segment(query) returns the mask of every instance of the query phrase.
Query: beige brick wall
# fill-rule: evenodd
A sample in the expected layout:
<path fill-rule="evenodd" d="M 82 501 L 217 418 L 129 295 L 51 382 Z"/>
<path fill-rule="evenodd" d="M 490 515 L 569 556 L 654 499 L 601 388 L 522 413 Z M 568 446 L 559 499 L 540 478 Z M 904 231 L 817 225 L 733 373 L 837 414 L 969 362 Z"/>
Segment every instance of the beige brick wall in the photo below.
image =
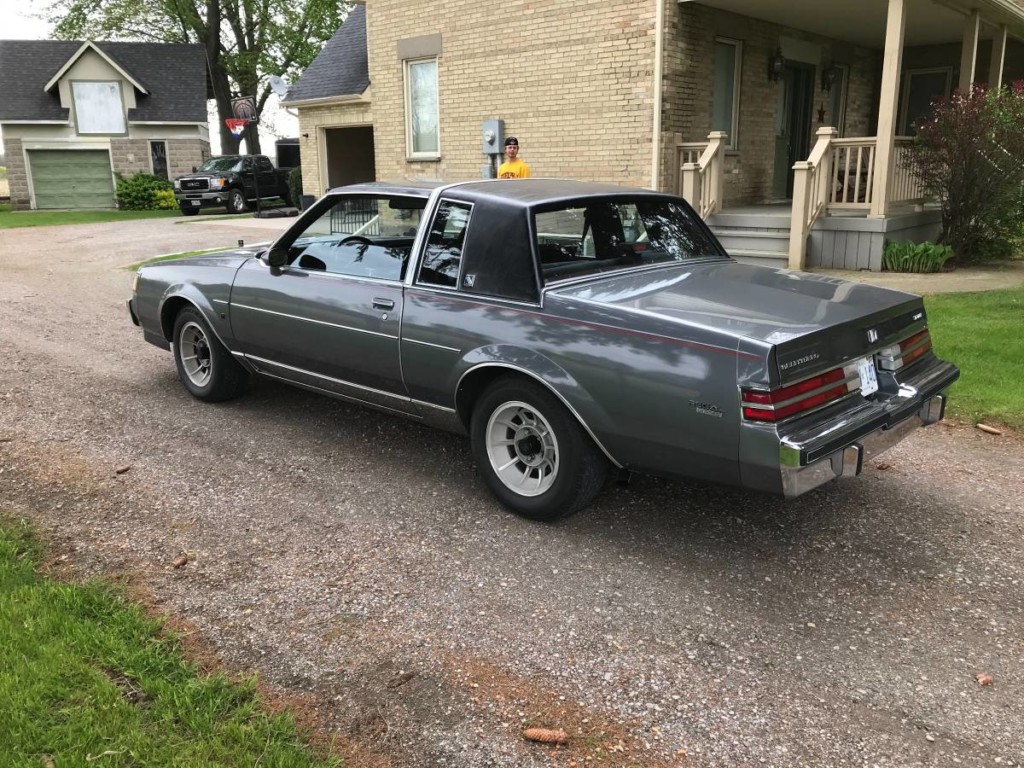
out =
<path fill-rule="evenodd" d="M 22 143 L 21 139 L 4 137 L 3 141 L 5 160 L 11 200 L 12 210 L 29 210 L 31 206 L 30 193 Z"/>
<path fill-rule="evenodd" d="M 190 173 L 194 167 L 199 165 L 211 156 L 211 149 L 208 141 L 201 139 L 167 139 L 168 175 L 171 180 L 177 177 Z"/>
<path fill-rule="evenodd" d="M 521 155 L 531 166 L 533 176 L 570 177 L 642 185 L 650 184 L 655 5 L 649 0 L 510 0 L 500 5 L 458 0 L 420 0 L 371 0 L 367 4 L 370 79 L 373 84 L 376 164 L 379 179 L 477 179 L 486 157 L 481 150 L 481 122 L 486 119 L 504 119 L 507 133 L 521 139 Z M 440 33 L 443 50 L 438 62 L 441 158 L 435 162 L 409 162 L 406 157 L 403 63 L 397 56 L 398 40 Z"/>

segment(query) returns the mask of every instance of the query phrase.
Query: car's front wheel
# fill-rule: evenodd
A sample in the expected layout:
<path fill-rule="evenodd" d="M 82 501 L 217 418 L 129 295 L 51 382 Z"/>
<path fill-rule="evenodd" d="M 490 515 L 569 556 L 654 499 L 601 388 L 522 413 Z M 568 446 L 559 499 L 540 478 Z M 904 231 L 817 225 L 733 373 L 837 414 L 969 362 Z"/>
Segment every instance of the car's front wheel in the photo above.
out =
<path fill-rule="evenodd" d="M 248 203 L 242 191 L 238 189 L 231 189 L 228 195 L 227 206 L 229 212 L 236 214 L 245 213 L 248 209 Z"/>
<path fill-rule="evenodd" d="M 199 214 L 199 209 L 194 207 L 190 207 L 186 208 L 182 207 L 184 208 L 180 208 L 182 215 L 187 216 L 193 216 Z"/>
<path fill-rule="evenodd" d="M 471 422 L 471 435 L 474 457 L 488 487 L 503 504 L 522 516 L 536 520 L 551 520 L 571 514 L 589 503 L 600 490 L 607 476 L 609 463 L 572 414 L 545 388 L 532 380 L 515 376 L 498 379 L 484 392 L 475 405 Z"/>
<path fill-rule="evenodd" d="M 248 382 L 248 374 L 213 334 L 206 320 L 198 310 L 190 306 L 181 310 L 176 317 L 173 334 L 173 348 L 175 362 L 179 377 L 187 390 L 198 399 L 210 402 L 219 402 L 236 397 L 244 392 Z"/>

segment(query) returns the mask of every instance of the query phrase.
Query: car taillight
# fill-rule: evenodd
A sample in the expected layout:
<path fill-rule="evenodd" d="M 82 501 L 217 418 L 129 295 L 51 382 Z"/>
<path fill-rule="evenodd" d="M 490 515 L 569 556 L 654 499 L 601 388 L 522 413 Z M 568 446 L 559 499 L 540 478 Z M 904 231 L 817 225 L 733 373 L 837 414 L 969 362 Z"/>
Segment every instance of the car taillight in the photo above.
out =
<path fill-rule="evenodd" d="M 925 329 L 896 344 L 882 349 L 877 355 L 878 365 L 882 370 L 891 371 L 896 371 L 916 360 L 932 349 L 929 331 Z"/>
<path fill-rule="evenodd" d="M 766 422 L 775 422 L 806 411 L 812 410 L 844 396 L 851 391 L 851 384 L 856 377 L 849 377 L 844 368 L 837 368 L 825 373 L 788 386 L 770 390 L 761 390 L 745 389 L 741 390 L 744 419 Z"/>

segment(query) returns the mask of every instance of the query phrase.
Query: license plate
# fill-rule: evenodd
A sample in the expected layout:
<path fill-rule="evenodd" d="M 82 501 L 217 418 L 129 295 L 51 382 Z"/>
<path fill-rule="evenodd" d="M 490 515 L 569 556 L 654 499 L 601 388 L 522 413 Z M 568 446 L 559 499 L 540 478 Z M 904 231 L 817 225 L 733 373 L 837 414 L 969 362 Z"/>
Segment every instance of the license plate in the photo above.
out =
<path fill-rule="evenodd" d="M 862 396 L 867 396 L 877 391 L 879 387 L 874 362 L 872 358 L 864 358 L 856 361 L 856 366 L 860 381 L 860 388 Z"/>
<path fill-rule="evenodd" d="M 190 201 L 193 206 L 199 206 L 201 205 L 201 201 L 199 200 L 193 200 L 191 201 Z"/>

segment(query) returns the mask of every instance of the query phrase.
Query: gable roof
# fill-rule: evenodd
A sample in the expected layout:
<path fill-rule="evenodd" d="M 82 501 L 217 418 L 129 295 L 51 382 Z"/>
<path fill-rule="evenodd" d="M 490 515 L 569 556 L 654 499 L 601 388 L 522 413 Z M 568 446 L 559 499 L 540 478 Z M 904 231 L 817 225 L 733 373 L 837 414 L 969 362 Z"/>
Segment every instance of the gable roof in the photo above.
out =
<path fill-rule="evenodd" d="M 0 121 L 64 121 L 68 119 L 68 109 L 61 106 L 56 82 L 85 50 L 93 48 L 128 80 L 136 90 L 136 107 L 128 111 L 129 122 L 207 122 L 207 67 L 205 51 L 202 45 L 180 44 L 40 40 L 0 40 Z"/>
<path fill-rule="evenodd" d="M 357 96 L 363 93 L 369 85 L 366 30 L 366 7 L 360 4 L 352 8 L 345 21 L 298 80 L 289 90 L 282 103 L 289 104 L 347 96 Z"/>

